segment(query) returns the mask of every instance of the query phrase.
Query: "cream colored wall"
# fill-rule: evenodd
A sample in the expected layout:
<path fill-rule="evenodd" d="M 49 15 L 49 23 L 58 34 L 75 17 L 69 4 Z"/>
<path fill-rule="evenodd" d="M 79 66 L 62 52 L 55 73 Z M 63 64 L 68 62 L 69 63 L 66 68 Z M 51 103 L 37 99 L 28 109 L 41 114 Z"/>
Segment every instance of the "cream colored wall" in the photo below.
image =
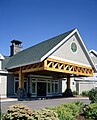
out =
<path fill-rule="evenodd" d="M 72 91 L 76 91 L 76 81 L 75 83 L 74 78 L 71 78 L 70 81 L 70 87 Z M 66 84 L 68 84 L 66 82 L 68 81 L 66 80 L 62 80 L 62 92 L 64 92 L 66 90 L 67 86 Z M 74 81 L 74 86 L 73 84 Z"/>
<path fill-rule="evenodd" d="M 93 87 L 94 89 L 94 82 L 86 82 L 82 81 L 84 82 L 79 82 L 79 94 L 80 94 L 84 91 L 88 91 L 92 89 Z"/>
<path fill-rule="evenodd" d="M 0 76 L 0 97 L 2 98 L 6 98 L 7 96 L 7 76 Z"/>
<path fill-rule="evenodd" d="M 90 66 L 89 62 L 84 51 L 84 48 L 83 48 L 81 43 L 79 39 L 78 41 L 79 38 L 76 37 L 76 34 L 74 35 L 68 40 L 59 48 L 50 56 L 48 57 L 58 59 L 64 61 L 76 63 L 84 65 L 86 65 Z M 71 49 L 71 43 L 74 42 L 75 42 L 77 46 L 77 50 L 78 49 L 76 53 L 73 53 Z"/>
<path fill-rule="evenodd" d="M 66 80 L 62 80 L 62 93 L 65 92 L 67 85 L 66 84 Z"/>

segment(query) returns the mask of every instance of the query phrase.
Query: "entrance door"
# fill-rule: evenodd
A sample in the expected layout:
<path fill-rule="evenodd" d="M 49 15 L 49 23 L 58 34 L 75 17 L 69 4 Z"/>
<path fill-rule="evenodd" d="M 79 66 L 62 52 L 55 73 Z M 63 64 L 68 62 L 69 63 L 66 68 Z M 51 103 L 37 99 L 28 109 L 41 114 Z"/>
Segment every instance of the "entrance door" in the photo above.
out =
<path fill-rule="evenodd" d="M 46 83 L 41 82 L 37 82 L 37 96 L 46 96 Z"/>

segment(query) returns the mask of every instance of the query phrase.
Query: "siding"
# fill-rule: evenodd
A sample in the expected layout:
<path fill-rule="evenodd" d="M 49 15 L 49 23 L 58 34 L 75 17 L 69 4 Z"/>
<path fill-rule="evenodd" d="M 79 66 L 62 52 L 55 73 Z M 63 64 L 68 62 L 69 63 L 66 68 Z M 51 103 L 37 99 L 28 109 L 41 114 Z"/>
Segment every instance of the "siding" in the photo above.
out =
<path fill-rule="evenodd" d="M 79 93 L 80 94 L 84 91 L 88 91 L 92 89 L 93 87 L 94 89 L 94 82 L 83 82 L 85 81 L 77 83 L 77 87 L 76 85 L 77 89 L 77 90 Z"/>
<path fill-rule="evenodd" d="M 7 96 L 7 76 L 3 75 L 0 75 L 0 97 L 3 98 L 1 97 L 6 98 Z"/>
<path fill-rule="evenodd" d="M 76 34 L 74 35 L 68 40 L 58 49 L 50 56 L 48 57 L 53 58 L 55 58 L 53 57 L 61 59 L 67 61 L 65 60 L 70 61 L 72 61 L 74 63 L 76 63 L 74 62 L 84 64 L 90 66 L 89 62 L 86 56 L 84 51 L 84 47 L 81 46 L 81 44 L 80 40 L 77 40 L 80 38 L 77 38 Z M 74 41 L 76 43 L 78 51 L 75 53 L 74 54 L 71 50 L 71 43 Z"/>

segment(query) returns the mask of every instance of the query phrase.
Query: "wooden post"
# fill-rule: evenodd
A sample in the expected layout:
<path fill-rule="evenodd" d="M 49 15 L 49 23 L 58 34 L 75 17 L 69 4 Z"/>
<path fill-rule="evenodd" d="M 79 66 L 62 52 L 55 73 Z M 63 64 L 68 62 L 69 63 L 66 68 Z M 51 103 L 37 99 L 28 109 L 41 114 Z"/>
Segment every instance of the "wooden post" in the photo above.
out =
<path fill-rule="evenodd" d="M 68 73 L 67 78 L 67 89 L 70 89 L 70 75 Z"/>
<path fill-rule="evenodd" d="M 27 98 L 27 96 L 26 92 L 24 88 L 24 74 L 22 72 L 22 68 L 20 66 L 19 77 L 19 87 L 17 93 L 18 100 L 23 100 Z"/>
<path fill-rule="evenodd" d="M 64 97 L 73 97 L 73 94 L 71 89 L 70 88 L 70 74 L 67 74 L 67 88 L 63 94 Z"/>
<path fill-rule="evenodd" d="M 22 74 L 22 68 L 20 66 L 19 78 L 19 88 L 24 88 L 24 74 Z"/>

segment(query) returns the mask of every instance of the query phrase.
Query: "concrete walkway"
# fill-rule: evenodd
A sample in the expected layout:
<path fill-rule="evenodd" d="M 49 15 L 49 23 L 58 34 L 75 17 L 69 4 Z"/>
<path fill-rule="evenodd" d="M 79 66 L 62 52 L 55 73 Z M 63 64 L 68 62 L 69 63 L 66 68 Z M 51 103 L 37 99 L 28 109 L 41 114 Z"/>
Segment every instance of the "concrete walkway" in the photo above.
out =
<path fill-rule="evenodd" d="M 90 102 L 88 98 L 86 97 L 87 98 L 82 97 L 78 98 L 74 97 L 72 98 L 58 98 L 50 99 L 38 100 L 24 101 L 15 101 L 17 100 L 13 101 L 15 100 L 11 101 L 12 100 L 8 101 L 2 101 L 1 104 L 1 108 L 2 112 L 6 112 L 8 108 L 8 106 L 15 104 L 22 104 L 26 105 L 32 109 L 41 109 L 46 107 L 50 107 L 57 106 L 64 103 L 72 102 L 76 101 L 80 101 L 86 104 L 89 104 Z"/>

